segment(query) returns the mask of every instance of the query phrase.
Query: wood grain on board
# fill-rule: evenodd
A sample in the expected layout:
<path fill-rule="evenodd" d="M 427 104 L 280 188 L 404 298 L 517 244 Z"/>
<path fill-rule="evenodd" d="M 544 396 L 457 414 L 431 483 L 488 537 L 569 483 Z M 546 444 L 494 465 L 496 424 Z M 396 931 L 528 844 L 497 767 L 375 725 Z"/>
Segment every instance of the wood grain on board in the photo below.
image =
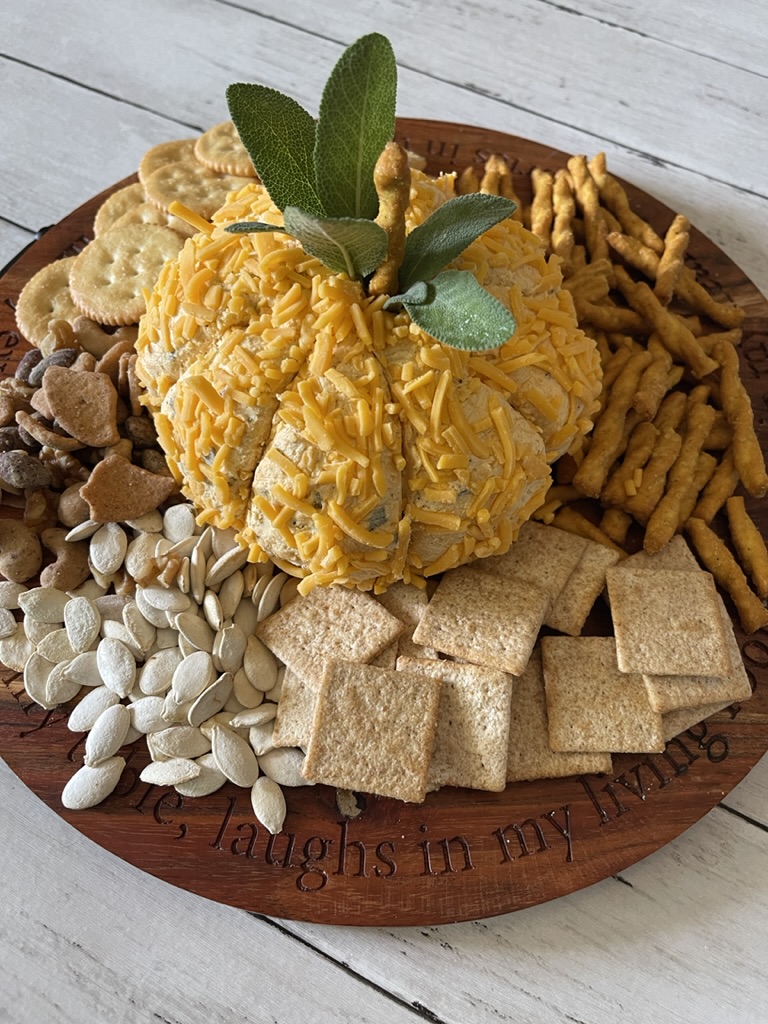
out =
<path fill-rule="evenodd" d="M 541 903 L 613 875 L 667 843 L 711 810 L 768 750 L 768 643 L 761 633 L 745 639 L 737 625 L 735 630 L 756 690 L 751 702 L 727 710 L 670 742 L 663 754 L 616 756 L 612 775 L 513 784 L 500 795 L 444 788 L 418 806 L 367 796 L 362 814 L 347 822 L 334 805 L 334 790 L 320 786 L 288 791 L 289 812 L 282 834 L 272 838 L 254 818 L 247 791 L 229 786 L 202 800 L 186 800 L 171 790 L 141 784 L 138 775 L 148 758 L 142 740 L 125 750 L 128 763 L 117 791 L 97 809 L 73 813 L 61 807 L 60 790 L 81 761 L 83 739 L 66 729 L 66 708 L 45 712 L 30 702 L 17 679 L 0 688 L 0 753 L 36 795 L 84 834 L 127 861 L 167 881 L 214 900 L 278 917 L 337 924 L 408 925 L 478 919 Z M 504 134 L 445 123 L 400 120 L 399 138 L 428 157 L 430 172 L 457 170 L 496 151 L 511 161 L 523 200 L 532 166 L 556 169 L 567 160 L 564 153 Z M 754 403 L 759 437 L 768 446 L 765 397 L 760 378 L 768 358 L 768 303 L 734 263 L 703 235 L 693 230 L 689 257 L 706 285 L 745 309 L 742 373 Z M 26 344 L 15 329 L 13 302 L 27 278 L 44 264 L 86 243 L 101 195 L 93 199 L 45 233 L 3 276 L 0 292 L 0 371 L 10 374 Z M 634 207 L 663 233 L 673 213 L 645 193 L 628 187 Z M 768 526 L 764 510 L 752 503 L 749 509 L 764 531 Z"/>

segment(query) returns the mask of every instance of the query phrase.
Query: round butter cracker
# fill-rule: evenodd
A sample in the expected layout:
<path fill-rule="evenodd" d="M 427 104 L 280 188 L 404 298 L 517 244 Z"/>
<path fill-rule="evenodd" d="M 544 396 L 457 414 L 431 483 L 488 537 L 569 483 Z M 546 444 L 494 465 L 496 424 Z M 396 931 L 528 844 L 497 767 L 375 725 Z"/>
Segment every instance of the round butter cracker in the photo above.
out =
<path fill-rule="evenodd" d="M 159 168 L 166 164 L 183 160 L 194 160 L 194 151 L 195 139 L 190 138 L 161 143 L 153 147 L 144 154 L 138 168 L 139 181 L 143 184 L 147 177 Z"/>
<path fill-rule="evenodd" d="M 194 155 L 200 163 L 214 171 L 241 176 L 256 177 L 255 169 L 232 121 L 225 121 L 213 126 L 200 137 L 195 144 Z"/>
<path fill-rule="evenodd" d="M 76 257 L 69 257 L 52 262 L 45 266 L 30 279 L 20 293 L 15 312 L 18 329 L 30 343 L 39 347 L 48 332 L 48 323 L 52 320 L 65 320 L 70 322 L 81 313 L 70 292 L 70 274 Z"/>
<path fill-rule="evenodd" d="M 96 213 L 93 226 L 94 236 L 98 237 L 114 226 L 117 220 L 146 200 L 143 188 L 140 183 L 135 183 L 118 190 L 110 195 L 101 205 Z"/>
<path fill-rule="evenodd" d="M 165 261 L 177 254 L 182 245 L 180 236 L 167 227 L 136 224 L 111 230 L 88 244 L 74 260 L 71 271 L 70 286 L 73 298 L 79 310 L 98 323 L 116 326 L 137 323 L 145 310 L 144 289 L 151 289 Z"/>
<path fill-rule="evenodd" d="M 167 210 L 173 201 L 178 201 L 208 220 L 224 203 L 229 193 L 254 182 L 252 178 L 220 174 L 210 170 L 194 160 L 183 160 L 163 165 L 151 174 L 144 183 L 145 190 L 149 199 L 163 210 Z"/>
<path fill-rule="evenodd" d="M 135 224 L 151 225 L 168 227 L 183 237 L 190 237 L 196 233 L 194 228 L 179 218 L 169 214 L 149 201 L 145 200 L 127 211 L 113 223 L 112 227 L 117 228 Z"/>

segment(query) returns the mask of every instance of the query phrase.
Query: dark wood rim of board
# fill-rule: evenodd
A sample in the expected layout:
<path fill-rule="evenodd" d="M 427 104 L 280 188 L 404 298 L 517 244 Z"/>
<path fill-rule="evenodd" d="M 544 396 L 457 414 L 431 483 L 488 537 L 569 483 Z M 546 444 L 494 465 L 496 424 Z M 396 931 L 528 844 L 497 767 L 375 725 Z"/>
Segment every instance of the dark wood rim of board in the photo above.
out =
<path fill-rule="evenodd" d="M 0 753 L 25 784 L 56 813 L 96 843 L 143 870 L 204 897 L 258 913 L 320 923 L 388 926 L 436 924 L 487 917 L 543 903 L 613 875 L 667 844 L 703 816 L 748 773 L 768 748 L 768 640 L 765 630 L 746 638 L 736 622 L 736 633 L 755 692 L 750 702 L 726 710 L 671 741 L 662 755 L 616 755 L 611 776 L 588 776 L 512 784 L 501 794 L 448 789 L 431 794 L 420 807 L 374 797 L 360 798 L 364 809 L 356 819 L 346 821 L 335 806 L 335 790 L 321 786 L 288 791 L 288 814 L 282 834 L 272 837 L 256 821 L 246 792 L 229 785 L 206 799 L 185 800 L 172 790 L 144 785 L 137 776 L 148 758 L 140 742 L 123 751 L 129 760 L 117 791 L 97 809 L 73 813 L 61 807 L 60 792 L 82 758 L 83 738 L 66 729 L 67 706 L 47 713 L 29 701 L 18 678 L 5 671 L 0 691 Z M 509 158 L 524 200 L 531 167 L 562 167 L 568 157 L 562 152 L 502 133 L 443 122 L 399 120 L 398 138 L 426 156 L 430 172 L 458 170 L 497 151 Z M 740 348 L 743 376 L 753 401 L 761 444 L 768 446 L 767 397 L 761 378 L 768 365 L 768 303 L 740 269 L 708 239 L 693 229 L 689 256 L 705 284 L 745 309 L 744 339 Z M 108 193 L 136 179 L 131 177 L 82 205 L 25 250 L 0 279 L 0 372 L 9 374 L 27 345 L 16 331 L 12 305 L 25 281 L 44 264 L 78 250 L 88 241 L 95 211 Z M 671 211 L 641 190 L 627 186 L 634 207 L 663 233 L 672 218 Z M 750 510 L 764 532 L 767 525 L 763 507 L 750 501 Z"/>

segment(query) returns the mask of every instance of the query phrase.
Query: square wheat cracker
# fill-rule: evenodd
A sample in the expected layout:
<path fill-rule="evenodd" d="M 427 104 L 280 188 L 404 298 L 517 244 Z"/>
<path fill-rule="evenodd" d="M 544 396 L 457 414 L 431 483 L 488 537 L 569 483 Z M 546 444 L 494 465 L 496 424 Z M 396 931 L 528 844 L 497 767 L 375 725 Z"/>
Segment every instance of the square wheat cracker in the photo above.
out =
<path fill-rule="evenodd" d="M 639 674 L 626 674 L 619 671 L 614 637 L 562 637 L 546 636 L 541 639 L 550 744 L 553 750 L 566 751 L 659 752 L 665 749 L 661 715 L 651 708 L 643 680 Z"/>
<path fill-rule="evenodd" d="M 549 604 L 549 594 L 539 586 L 510 577 L 504 578 L 470 568 L 458 568 L 445 573 L 413 635 L 414 642 L 434 647 L 437 651 L 519 676 L 525 669 Z"/>
<path fill-rule="evenodd" d="M 704 704 L 713 704 L 718 701 L 748 700 L 752 695 L 751 686 L 733 630 L 731 621 L 722 599 L 718 593 L 717 598 L 732 667 L 730 672 L 723 676 L 695 675 L 686 676 L 654 675 L 643 675 L 652 708 L 664 714 L 683 708 L 689 708 Z"/>
<path fill-rule="evenodd" d="M 255 634 L 278 658 L 300 675 L 307 674 L 308 665 L 318 660 L 369 662 L 397 639 L 406 628 L 402 622 L 391 614 L 369 595 L 339 586 L 315 587 L 306 597 L 297 597 L 257 626 Z"/>
<path fill-rule="evenodd" d="M 307 779 L 345 789 L 370 793 L 416 803 L 424 801 L 436 730 L 441 683 L 438 679 L 346 662 L 332 662 L 327 666 L 318 698 L 314 721 L 303 770 Z"/>
<path fill-rule="evenodd" d="M 678 570 L 629 569 L 620 566 L 607 570 L 607 584 L 616 641 L 618 663 L 621 671 L 658 675 L 699 675 L 722 676 L 731 671 L 731 661 L 713 579 L 710 573 Z"/>
<path fill-rule="evenodd" d="M 415 658 L 430 658 L 435 659 L 439 656 L 434 649 L 415 644 L 412 639 L 413 631 L 418 624 L 428 603 L 427 590 L 402 582 L 395 582 L 384 592 L 376 597 L 379 603 L 409 628 L 397 640 L 397 655 Z"/>
<path fill-rule="evenodd" d="M 578 563 L 571 574 L 562 590 L 553 603 L 545 619 L 545 624 L 554 629 L 573 636 L 579 635 L 597 599 L 605 587 L 607 569 L 613 567 L 620 559 L 619 553 L 593 541 L 585 540 L 586 546 Z"/>
<path fill-rule="evenodd" d="M 641 550 L 627 557 L 622 563 L 622 568 L 643 569 L 658 569 L 687 571 L 701 571 L 701 567 L 682 534 L 676 534 L 666 545 L 657 552 L 651 553 Z"/>
<path fill-rule="evenodd" d="M 441 680 L 437 730 L 429 771 L 427 790 L 432 791 L 445 785 L 498 792 L 505 789 L 510 711 L 514 677 L 506 673 L 472 664 L 424 659 L 398 658 L 397 670 Z"/>
<path fill-rule="evenodd" d="M 557 599 L 580 560 L 587 543 L 586 539 L 551 526 L 529 520 L 522 525 L 518 537 L 505 554 L 477 560 L 474 567 L 504 578 L 511 577 L 533 583 L 546 590 L 552 603 Z"/>
<path fill-rule="evenodd" d="M 515 682 L 511 709 L 506 778 L 510 782 L 562 777 L 584 773 L 594 774 L 612 771 L 611 753 L 587 752 L 553 751 L 549 745 L 548 722 L 541 650 L 535 648 L 525 671 Z"/>
<path fill-rule="evenodd" d="M 325 671 L 325 662 L 318 661 L 312 665 L 307 665 L 300 676 L 286 667 L 279 697 L 273 732 L 273 742 L 276 747 L 295 746 L 304 748 L 308 745 L 317 702 Z"/>
<path fill-rule="evenodd" d="M 718 702 L 700 705 L 696 707 L 682 708 L 666 713 L 662 717 L 662 726 L 665 741 L 668 741 L 707 718 L 729 706 L 730 702 Z"/>

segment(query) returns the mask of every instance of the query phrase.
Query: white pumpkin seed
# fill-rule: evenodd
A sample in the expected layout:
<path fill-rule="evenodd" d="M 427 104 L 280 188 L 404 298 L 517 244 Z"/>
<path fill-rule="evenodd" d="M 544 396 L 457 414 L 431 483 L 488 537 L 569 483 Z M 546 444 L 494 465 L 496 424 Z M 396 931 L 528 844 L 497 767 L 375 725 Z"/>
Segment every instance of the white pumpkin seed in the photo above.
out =
<path fill-rule="evenodd" d="M 67 720 L 67 728 L 74 732 L 88 732 L 100 716 L 105 710 L 118 704 L 120 699 L 116 693 L 102 685 L 89 690 L 70 713 Z"/>
<path fill-rule="evenodd" d="M 147 653 L 155 642 L 157 634 L 157 628 L 151 624 L 141 612 L 135 601 L 129 601 L 123 609 L 122 620 L 127 631 L 133 641 L 143 654 Z"/>
<path fill-rule="evenodd" d="M 99 671 L 106 686 L 114 691 L 121 697 L 125 697 L 132 689 L 136 679 L 136 662 L 132 653 L 124 643 L 114 637 L 106 637 L 101 640 L 97 649 L 97 662 Z"/>
<path fill-rule="evenodd" d="M 210 653 L 213 648 L 215 634 L 206 620 L 193 612 L 180 612 L 173 620 L 174 627 L 194 648 Z"/>
<path fill-rule="evenodd" d="M 199 604 L 203 602 L 205 591 L 206 561 L 207 557 L 202 546 L 202 538 L 198 542 L 190 557 L 190 588 L 189 592 L 195 601 Z"/>
<path fill-rule="evenodd" d="M 163 516 L 163 532 L 165 537 L 173 543 L 193 536 L 196 528 L 196 521 L 195 512 L 192 506 L 188 504 L 176 504 L 166 510 Z"/>
<path fill-rule="evenodd" d="M 63 806 L 72 810 L 82 810 L 97 805 L 113 792 L 119 781 L 126 763 L 124 758 L 116 756 L 93 767 L 84 764 L 65 785 L 61 798 Z"/>
<path fill-rule="evenodd" d="M 142 660 L 144 655 L 123 623 L 115 620 L 103 620 L 101 627 L 101 635 L 106 638 L 111 638 L 120 641 L 131 653 L 136 661 Z"/>
<path fill-rule="evenodd" d="M 277 712 L 277 704 L 267 703 L 258 707 L 246 709 L 240 712 L 237 712 L 232 720 L 232 726 L 236 728 L 242 726 L 250 727 L 264 724 L 274 720 Z"/>
<path fill-rule="evenodd" d="M 246 596 L 239 603 L 232 616 L 233 622 L 243 629 L 247 636 L 250 636 L 254 631 L 258 623 L 258 610 Z"/>
<path fill-rule="evenodd" d="M 224 580 L 218 594 L 218 599 L 221 612 L 223 622 L 232 619 L 240 603 L 245 588 L 243 572 L 238 570 Z"/>
<path fill-rule="evenodd" d="M 244 708 L 256 708 L 261 704 L 264 698 L 264 692 L 258 689 L 251 684 L 244 670 L 240 669 L 234 674 L 233 687 L 233 693 L 236 698 Z"/>
<path fill-rule="evenodd" d="M 178 724 L 152 733 L 153 737 L 155 748 L 170 757 L 184 757 L 194 758 L 211 750 L 211 739 L 203 734 L 199 728 Z"/>
<path fill-rule="evenodd" d="M 131 714 L 125 705 L 118 703 L 105 709 L 93 725 L 87 737 L 85 745 L 84 763 L 92 767 L 114 756 L 124 743 L 131 724 Z"/>
<path fill-rule="evenodd" d="M 167 612 L 154 607 L 146 598 L 142 587 L 137 586 L 134 597 L 138 607 L 141 612 L 148 621 L 157 628 L 167 628 L 171 624 Z"/>
<path fill-rule="evenodd" d="M 122 566 L 127 551 L 128 541 L 126 533 L 118 523 L 107 522 L 91 538 L 89 548 L 89 559 L 94 568 L 105 576 L 113 574 Z"/>
<path fill-rule="evenodd" d="M 0 606 L 0 639 L 9 637 L 15 633 L 17 628 L 18 624 L 11 610 Z"/>
<path fill-rule="evenodd" d="M 193 726 L 199 726 L 221 710 L 231 694 L 233 681 L 231 674 L 225 673 L 221 675 L 194 700 L 187 714 L 187 722 Z"/>
<path fill-rule="evenodd" d="M 42 707 L 48 710 L 47 683 L 48 677 L 55 666 L 32 649 L 32 653 L 27 659 L 23 667 L 23 677 L 24 687 L 28 695 Z"/>
<path fill-rule="evenodd" d="M 21 623 L 18 623 L 14 632 L 10 636 L 0 639 L 0 661 L 7 668 L 15 672 L 23 672 L 28 659 L 35 653 L 35 645 L 29 640 Z"/>
<path fill-rule="evenodd" d="M 244 631 L 233 622 L 218 633 L 214 645 L 213 656 L 218 668 L 222 671 L 235 672 L 239 670 L 242 665 L 248 639 Z"/>
<path fill-rule="evenodd" d="M 177 647 L 160 649 L 145 662 L 139 673 L 138 680 L 141 691 L 145 694 L 151 696 L 164 696 L 170 688 L 175 670 L 182 660 L 182 656 Z"/>
<path fill-rule="evenodd" d="M 157 510 L 153 510 L 137 518 L 125 521 L 130 528 L 140 533 L 146 534 L 157 533 L 161 532 L 163 527 L 163 518 L 161 513 Z"/>
<path fill-rule="evenodd" d="M 251 789 L 251 802 L 254 813 L 259 821 L 264 825 L 271 834 L 276 834 L 280 832 L 283 826 L 287 811 L 285 799 L 280 787 L 266 775 L 256 780 Z"/>
<path fill-rule="evenodd" d="M 216 677 L 216 672 L 212 657 L 208 652 L 198 650 L 181 661 L 174 672 L 171 685 L 172 693 L 179 703 L 194 700 L 208 687 L 212 684 Z"/>
<path fill-rule="evenodd" d="M 274 737 L 274 725 L 273 721 L 269 721 L 260 725 L 256 725 L 249 728 L 248 739 L 250 745 L 257 757 L 260 757 L 267 753 L 274 748 L 273 735 Z"/>
<path fill-rule="evenodd" d="M 236 713 L 244 709 L 243 707 L 234 695 L 232 693 L 225 703 L 223 710 L 229 711 Z"/>
<path fill-rule="evenodd" d="M 31 618 L 25 616 L 23 620 L 23 630 L 29 640 L 35 645 L 39 644 L 44 637 L 58 629 L 60 625 L 56 623 L 43 623 Z"/>
<path fill-rule="evenodd" d="M 19 595 L 19 604 L 25 615 L 40 622 L 47 623 L 64 623 L 64 608 L 70 599 L 67 594 L 51 587 L 35 587 Z"/>
<path fill-rule="evenodd" d="M 76 654 L 85 652 L 89 650 L 99 634 L 101 622 L 101 617 L 95 606 L 85 597 L 76 597 L 69 601 L 64 610 L 64 620 L 66 632 L 73 650 Z"/>
<path fill-rule="evenodd" d="M 220 529 L 211 530 L 210 539 L 210 545 L 205 557 L 212 555 L 217 560 L 229 552 L 240 548 L 237 539 L 237 532 L 231 528 L 222 530 Z"/>
<path fill-rule="evenodd" d="M 130 704 L 129 709 L 132 727 L 142 734 L 153 733 L 164 729 L 168 726 L 163 717 L 164 701 L 161 696 L 140 696 Z"/>
<path fill-rule="evenodd" d="M 71 700 L 79 693 L 80 685 L 69 678 L 66 673 L 69 662 L 60 662 L 53 667 L 46 680 L 45 688 L 46 694 L 46 707 L 53 707 Z"/>
<path fill-rule="evenodd" d="M 210 739 L 214 726 L 219 725 L 228 727 L 234 714 L 223 710 L 218 712 L 202 723 L 199 727 L 201 732 Z M 247 731 L 243 730 L 238 730 L 239 734 L 245 738 L 247 737 Z"/>
<path fill-rule="evenodd" d="M 146 766 L 140 774 L 141 781 L 160 786 L 175 786 L 198 776 L 202 770 L 194 760 L 186 758 L 173 758 L 168 760 L 158 762 L 156 761 Z"/>
<path fill-rule="evenodd" d="M 276 611 L 280 603 L 280 595 L 283 588 L 289 580 L 288 574 L 280 572 L 271 578 L 262 595 L 258 607 L 258 617 L 260 622 L 267 618 Z"/>
<path fill-rule="evenodd" d="M 176 784 L 175 788 L 181 795 L 189 797 L 202 797 L 212 794 L 222 787 L 227 781 L 223 773 L 216 767 L 214 758 L 211 753 L 207 753 L 195 759 L 201 771 L 198 776 L 185 782 Z"/>
<path fill-rule="evenodd" d="M 120 594 L 107 594 L 96 598 L 92 602 L 94 607 L 98 612 L 103 621 L 116 621 L 121 622 L 123 610 L 132 599 L 126 595 Z"/>
<path fill-rule="evenodd" d="M 91 538 L 103 525 L 88 519 L 69 530 L 65 537 L 65 541 L 72 542 Z"/>
<path fill-rule="evenodd" d="M 216 724 L 211 731 L 212 750 L 218 769 L 223 772 L 228 779 L 236 785 L 249 788 L 256 782 L 259 774 L 258 760 L 246 740 L 229 728 Z"/>
<path fill-rule="evenodd" d="M 259 578 L 259 571 L 257 563 L 250 562 L 242 570 L 244 586 L 243 598 L 249 599 Z"/>
<path fill-rule="evenodd" d="M 93 687 L 100 687 L 104 685 L 104 680 L 101 674 L 98 661 L 98 649 L 78 654 L 67 666 L 65 671 L 68 678 L 82 686 Z"/>
<path fill-rule="evenodd" d="M 277 680 L 278 663 L 271 651 L 254 635 L 248 638 L 243 658 L 243 668 L 249 681 L 253 686 L 266 692 L 274 686 Z"/>
<path fill-rule="evenodd" d="M 143 588 L 142 594 L 147 603 L 156 609 L 169 613 L 178 613 L 183 612 L 190 607 L 190 599 L 175 588 L 165 588 L 161 586 L 151 586 Z"/>
<path fill-rule="evenodd" d="M 8 581 L 0 581 L 0 608 L 11 610 L 19 609 L 19 596 L 24 593 L 29 589 L 25 584 Z"/>
<path fill-rule="evenodd" d="M 167 725 L 182 724 L 186 722 L 188 712 L 192 702 L 188 701 L 180 702 L 173 693 L 169 691 L 164 698 L 163 718 Z"/>
<path fill-rule="evenodd" d="M 256 608 L 258 617 L 258 607 L 265 590 L 269 584 L 272 576 L 266 574 L 259 577 L 251 595 L 251 602 Z"/>
<path fill-rule="evenodd" d="M 217 594 L 211 590 L 207 590 L 203 598 L 202 606 L 205 618 L 210 626 L 214 631 L 220 630 L 223 624 L 224 618 L 220 602 Z"/>
<path fill-rule="evenodd" d="M 259 766 L 262 772 L 280 786 L 297 787 L 315 785 L 304 777 L 301 770 L 305 759 L 305 753 L 298 748 L 280 747 L 267 752 L 258 758 Z"/>
<path fill-rule="evenodd" d="M 298 588 L 301 581 L 294 577 L 290 577 L 283 586 L 280 591 L 279 604 L 281 608 L 297 597 L 299 593 Z"/>
<path fill-rule="evenodd" d="M 176 579 L 176 584 L 181 592 L 188 595 L 190 591 L 190 561 L 189 557 L 183 557 Z"/>
<path fill-rule="evenodd" d="M 223 554 L 218 558 L 206 573 L 205 585 L 210 588 L 218 585 L 234 572 L 242 568 L 247 563 L 247 549 L 237 546 Z"/>
<path fill-rule="evenodd" d="M 178 633 L 172 627 L 156 628 L 155 649 L 160 650 L 176 647 L 178 642 Z"/>
<path fill-rule="evenodd" d="M 68 591 L 69 597 L 85 597 L 92 602 L 105 595 L 106 591 L 95 579 L 88 579 L 78 587 L 72 590 Z"/>
<path fill-rule="evenodd" d="M 67 630 L 62 627 L 53 631 L 43 638 L 37 646 L 38 653 L 52 663 L 56 663 L 73 660 L 79 652 L 75 651 L 70 642 Z"/>

